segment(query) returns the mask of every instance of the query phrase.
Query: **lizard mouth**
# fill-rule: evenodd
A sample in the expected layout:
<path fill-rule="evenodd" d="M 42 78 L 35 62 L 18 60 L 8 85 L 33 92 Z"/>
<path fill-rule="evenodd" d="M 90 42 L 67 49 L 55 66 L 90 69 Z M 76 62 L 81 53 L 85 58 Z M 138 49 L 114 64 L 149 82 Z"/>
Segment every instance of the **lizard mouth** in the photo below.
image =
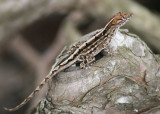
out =
<path fill-rule="evenodd" d="M 133 13 L 130 13 L 130 15 L 129 13 L 127 17 L 126 15 L 126 20 L 130 20 L 130 19 L 133 15 Z"/>

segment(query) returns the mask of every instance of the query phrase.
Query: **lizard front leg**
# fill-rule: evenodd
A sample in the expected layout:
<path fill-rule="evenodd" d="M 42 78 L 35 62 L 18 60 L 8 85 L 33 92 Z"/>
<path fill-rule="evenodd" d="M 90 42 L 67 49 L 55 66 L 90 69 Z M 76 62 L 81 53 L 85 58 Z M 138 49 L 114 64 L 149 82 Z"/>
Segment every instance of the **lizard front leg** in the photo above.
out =
<path fill-rule="evenodd" d="M 110 56 L 112 57 L 114 52 L 113 53 L 113 49 L 111 49 L 109 45 L 103 44 L 102 46 L 104 51 Z"/>

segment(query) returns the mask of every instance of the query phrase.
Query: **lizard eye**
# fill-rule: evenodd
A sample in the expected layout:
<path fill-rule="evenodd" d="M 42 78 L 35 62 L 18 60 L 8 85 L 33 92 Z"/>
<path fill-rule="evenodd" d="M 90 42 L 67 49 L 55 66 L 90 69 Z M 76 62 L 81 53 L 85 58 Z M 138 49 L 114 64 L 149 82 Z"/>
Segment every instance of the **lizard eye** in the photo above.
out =
<path fill-rule="evenodd" d="M 117 24 L 121 22 L 121 20 L 117 20 L 116 22 Z"/>

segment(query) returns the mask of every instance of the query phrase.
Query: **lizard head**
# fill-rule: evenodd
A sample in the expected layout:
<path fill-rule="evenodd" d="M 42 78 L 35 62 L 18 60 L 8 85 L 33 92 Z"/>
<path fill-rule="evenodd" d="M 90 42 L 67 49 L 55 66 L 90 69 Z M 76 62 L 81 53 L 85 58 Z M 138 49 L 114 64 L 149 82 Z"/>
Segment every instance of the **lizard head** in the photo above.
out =
<path fill-rule="evenodd" d="M 111 18 L 111 24 L 114 25 L 121 27 L 122 26 L 131 18 L 133 14 L 131 13 L 122 13 L 120 12 L 118 13 Z"/>

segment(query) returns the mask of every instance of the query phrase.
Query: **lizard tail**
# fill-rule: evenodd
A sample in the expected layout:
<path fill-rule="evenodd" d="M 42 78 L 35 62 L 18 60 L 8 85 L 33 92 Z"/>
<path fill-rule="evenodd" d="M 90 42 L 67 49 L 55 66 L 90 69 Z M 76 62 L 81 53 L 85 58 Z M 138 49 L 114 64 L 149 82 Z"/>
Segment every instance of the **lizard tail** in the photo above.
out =
<path fill-rule="evenodd" d="M 56 74 L 56 71 L 52 71 L 52 72 L 48 74 L 45 78 L 40 84 L 38 87 L 37 85 L 37 87 L 27 98 L 14 108 L 8 108 L 4 107 L 3 106 L 4 110 L 11 111 L 15 111 L 21 108 L 22 107 L 36 95 L 47 82 Z"/>

